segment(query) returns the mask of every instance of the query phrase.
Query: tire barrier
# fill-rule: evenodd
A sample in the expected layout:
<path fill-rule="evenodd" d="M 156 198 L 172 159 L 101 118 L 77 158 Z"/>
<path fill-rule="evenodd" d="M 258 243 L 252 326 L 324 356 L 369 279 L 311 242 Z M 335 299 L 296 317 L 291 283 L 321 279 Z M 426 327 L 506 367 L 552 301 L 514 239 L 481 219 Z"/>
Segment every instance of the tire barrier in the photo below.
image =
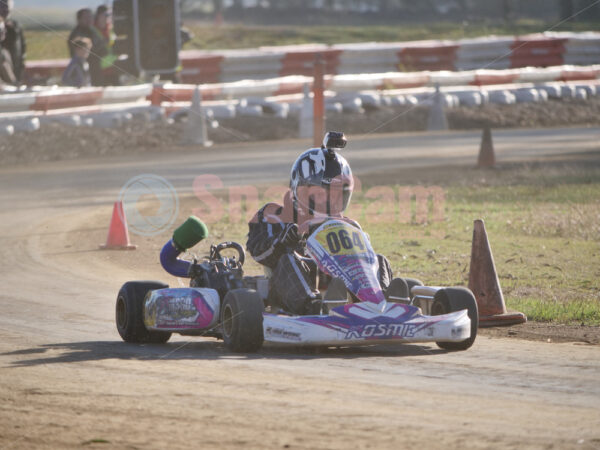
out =
<path fill-rule="evenodd" d="M 560 81 L 573 81 L 597 80 L 600 76 L 600 64 L 586 67 L 570 66 L 560 66 L 544 68 L 530 68 L 499 70 L 482 70 L 455 72 L 446 71 L 432 72 L 417 72 L 407 73 L 397 72 L 351 75 L 329 75 L 325 77 L 325 88 L 336 93 L 348 92 L 353 93 L 364 91 L 418 88 L 439 85 L 443 87 L 460 86 L 482 86 L 518 83 L 542 83 Z M 227 83 L 204 84 L 199 86 L 203 100 L 236 99 L 252 97 L 267 97 L 302 93 L 306 84 L 312 89 L 312 76 L 287 76 L 264 80 L 250 80 Z M 197 85 L 171 84 L 155 84 L 152 98 L 153 104 L 160 105 L 166 102 L 189 102 Z"/>
<path fill-rule="evenodd" d="M 119 127 L 135 119 L 147 121 L 165 120 L 164 109 L 151 105 L 149 101 L 88 106 L 51 110 L 53 111 L 29 111 L 6 113 L 0 113 L 0 134 L 12 134 L 7 127 L 12 127 L 12 131 L 35 131 L 49 123 L 59 123 L 71 126 L 92 126 L 102 128 L 114 128 Z"/>
<path fill-rule="evenodd" d="M 34 88 L 28 91 L 14 91 L 0 94 L 0 126 L 4 126 L 0 134 L 7 135 L 15 131 L 34 131 L 47 122 L 60 122 L 74 126 L 89 125 L 104 127 L 116 127 L 137 116 L 149 120 L 162 120 L 167 116 L 176 118 L 189 108 L 194 89 L 199 88 L 208 119 L 224 119 L 239 116 L 266 116 L 283 118 L 300 113 L 304 88 L 312 86 L 312 77 L 296 75 L 265 80 L 253 80 L 199 85 L 155 84 L 99 88 Z M 541 102 L 549 99 L 570 98 L 583 100 L 598 95 L 600 83 L 600 65 L 583 67 L 573 66 L 453 72 L 447 71 L 430 72 L 339 75 L 325 77 L 325 109 L 330 112 L 360 113 L 386 106 L 415 105 L 430 105 L 435 86 L 441 86 L 440 103 L 447 108 L 458 106 L 476 106 L 488 103 L 511 104 L 523 102 Z"/>
<path fill-rule="evenodd" d="M 442 89 L 440 101 L 444 108 L 451 108 L 459 106 L 480 106 L 486 104 L 511 104 L 533 102 L 542 102 L 552 99 L 584 99 L 600 94 L 600 80 L 569 82 L 530 83 L 478 86 L 452 86 Z M 335 92 L 329 91 L 325 93 L 325 108 L 328 113 L 346 113 L 359 114 L 382 107 L 411 106 L 431 106 L 436 88 L 430 87 L 397 89 L 381 91 Z M 303 94 L 292 95 L 208 101 L 203 103 L 208 117 L 222 119 L 246 116 L 265 116 L 273 117 L 277 115 L 276 111 L 286 111 L 277 117 L 297 116 L 301 118 L 303 99 Z M 178 102 L 166 102 L 162 104 L 167 116 L 174 117 L 182 110 L 189 108 L 190 102 L 182 101 Z"/>

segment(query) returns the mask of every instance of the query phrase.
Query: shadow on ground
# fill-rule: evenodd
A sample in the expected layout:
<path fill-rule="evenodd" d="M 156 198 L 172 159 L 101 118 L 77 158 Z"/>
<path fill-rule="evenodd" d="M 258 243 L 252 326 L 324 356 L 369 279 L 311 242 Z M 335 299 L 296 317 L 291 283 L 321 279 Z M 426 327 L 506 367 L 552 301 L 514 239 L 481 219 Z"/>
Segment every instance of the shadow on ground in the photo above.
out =
<path fill-rule="evenodd" d="M 90 341 L 39 345 L 35 347 L 0 354 L 4 357 L 40 356 L 29 359 L 16 358 L 9 363 L 8 367 L 28 367 L 49 364 L 86 362 L 113 359 L 147 361 L 170 360 L 205 360 L 236 359 L 255 360 L 259 359 L 308 360 L 319 358 L 352 359 L 357 358 L 386 357 L 429 356 L 446 353 L 446 351 L 433 347 L 411 344 L 389 345 L 378 345 L 358 347 L 279 347 L 267 345 L 258 352 L 250 354 L 232 353 L 225 349 L 222 342 L 204 340 L 204 341 L 173 342 L 165 344 L 130 344 L 117 341 Z"/>

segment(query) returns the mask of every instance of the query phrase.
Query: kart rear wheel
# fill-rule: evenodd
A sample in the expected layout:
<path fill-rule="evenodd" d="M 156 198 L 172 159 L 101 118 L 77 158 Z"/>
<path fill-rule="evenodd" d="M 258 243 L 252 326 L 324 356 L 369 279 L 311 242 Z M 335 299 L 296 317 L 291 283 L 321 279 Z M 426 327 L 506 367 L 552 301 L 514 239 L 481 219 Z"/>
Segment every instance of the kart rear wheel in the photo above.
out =
<path fill-rule="evenodd" d="M 423 286 L 424 284 L 421 280 L 410 278 L 404 278 L 404 280 L 407 284 L 409 293 L 414 286 Z M 410 299 L 411 298 L 412 301 L 413 296 L 409 294 Z"/>
<path fill-rule="evenodd" d="M 435 342 L 439 347 L 451 351 L 459 351 L 469 349 L 473 344 L 477 335 L 478 325 L 478 310 L 476 301 L 474 295 L 469 289 L 461 287 L 455 287 L 451 288 L 445 288 L 440 290 L 435 294 L 432 309 L 432 315 L 440 315 L 467 309 L 469 317 L 471 321 L 471 335 L 468 339 L 458 342 Z"/>
<path fill-rule="evenodd" d="M 115 313 L 117 329 L 120 335 L 125 342 L 134 343 L 166 343 L 169 339 L 172 333 L 161 331 L 153 331 L 147 330 L 144 324 L 144 301 L 148 293 L 157 289 L 168 288 L 168 285 L 160 282 L 150 281 L 131 281 L 124 284 L 119 291 L 116 302 L 116 309 Z"/>
<path fill-rule="evenodd" d="M 260 349 L 264 341 L 263 328 L 263 317 L 264 305 L 263 301 L 259 295 L 255 290 L 247 289 L 236 289 L 227 293 L 223 302 L 221 312 L 221 324 L 223 339 L 226 347 L 230 350 L 236 352 L 255 352 Z"/>

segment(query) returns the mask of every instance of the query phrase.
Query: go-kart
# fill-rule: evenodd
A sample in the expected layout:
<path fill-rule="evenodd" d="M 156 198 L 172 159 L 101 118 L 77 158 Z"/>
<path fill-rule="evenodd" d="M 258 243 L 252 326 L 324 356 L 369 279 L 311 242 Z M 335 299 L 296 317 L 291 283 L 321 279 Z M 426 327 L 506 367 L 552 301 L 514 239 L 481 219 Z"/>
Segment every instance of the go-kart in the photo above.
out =
<path fill-rule="evenodd" d="M 206 226 L 193 215 L 173 233 L 173 237 L 162 249 L 160 257 L 163 268 L 174 276 L 191 278 L 189 287 L 170 288 L 164 283 L 153 281 L 129 281 L 121 287 L 116 300 L 116 322 L 118 331 L 124 341 L 142 343 L 165 343 L 174 332 L 183 335 L 209 336 L 223 339 L 226 347 L 234 352 L 254 352 L 261 348 L 264 342 L 311 346 L 341 346 L 389 343 L 436 342 L 439 347 L 448 350 L 467 350 L 473 343 L 477 334 L 478 318 L 477 304 L 473 295 L 467 288 L 424 287 L 418 280 L 395 278 L 384 293 L 377 278 L 378 263 L 367 234 L 346 221 L 335 219 L 326 220 L 306 238 L 308 252 L 321 273 L 331 280 L 323 294 L 320 314 L 304 316 L 293 315 L 281 309 L 280 303 L 269 289 L 268 276 L 243 276 L 245 253 L 241 245 L 232 241 L 211 246 L 210 255 L 202 261 L 180 259 L 181 253 L 192 247 L 207 235 Z M 226 249 L 232 249 L 238 255 L 222 256 Z"/>

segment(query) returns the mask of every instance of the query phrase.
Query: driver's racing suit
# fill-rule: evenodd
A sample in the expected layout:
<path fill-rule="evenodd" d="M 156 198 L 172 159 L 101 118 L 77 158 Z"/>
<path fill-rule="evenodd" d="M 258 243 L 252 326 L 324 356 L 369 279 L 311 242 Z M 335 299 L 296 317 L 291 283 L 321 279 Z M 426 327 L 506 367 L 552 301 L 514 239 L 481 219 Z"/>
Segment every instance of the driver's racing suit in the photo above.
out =
<path fill-rule="evenodd" d="M 316 264 L 308 259 L 305 240 L 301 240 L 292 247 L 283 245 L 282 238 L 288 224 L 295 222 L 294 215 L 284 213 L 284 206 L 273 203 L 268 203 L 257 212 L 249 223 L 249 230 L 247 244 L 247 249 L 256 261 L 272 270 L 272 275 L 270 279 L 270 291 L 278 300 L 286 311 L 295 314 L 318 314 L 320 307 L 320 296 L 315 284 Z M 381 287 L 385 290 L 389 285 L 392 279 L 392 271 L 388 260 L 383 255 L 377 255 L 379 266 L 378 274 Z M 356 222 L 348 220 L 357 226 Z"/>

